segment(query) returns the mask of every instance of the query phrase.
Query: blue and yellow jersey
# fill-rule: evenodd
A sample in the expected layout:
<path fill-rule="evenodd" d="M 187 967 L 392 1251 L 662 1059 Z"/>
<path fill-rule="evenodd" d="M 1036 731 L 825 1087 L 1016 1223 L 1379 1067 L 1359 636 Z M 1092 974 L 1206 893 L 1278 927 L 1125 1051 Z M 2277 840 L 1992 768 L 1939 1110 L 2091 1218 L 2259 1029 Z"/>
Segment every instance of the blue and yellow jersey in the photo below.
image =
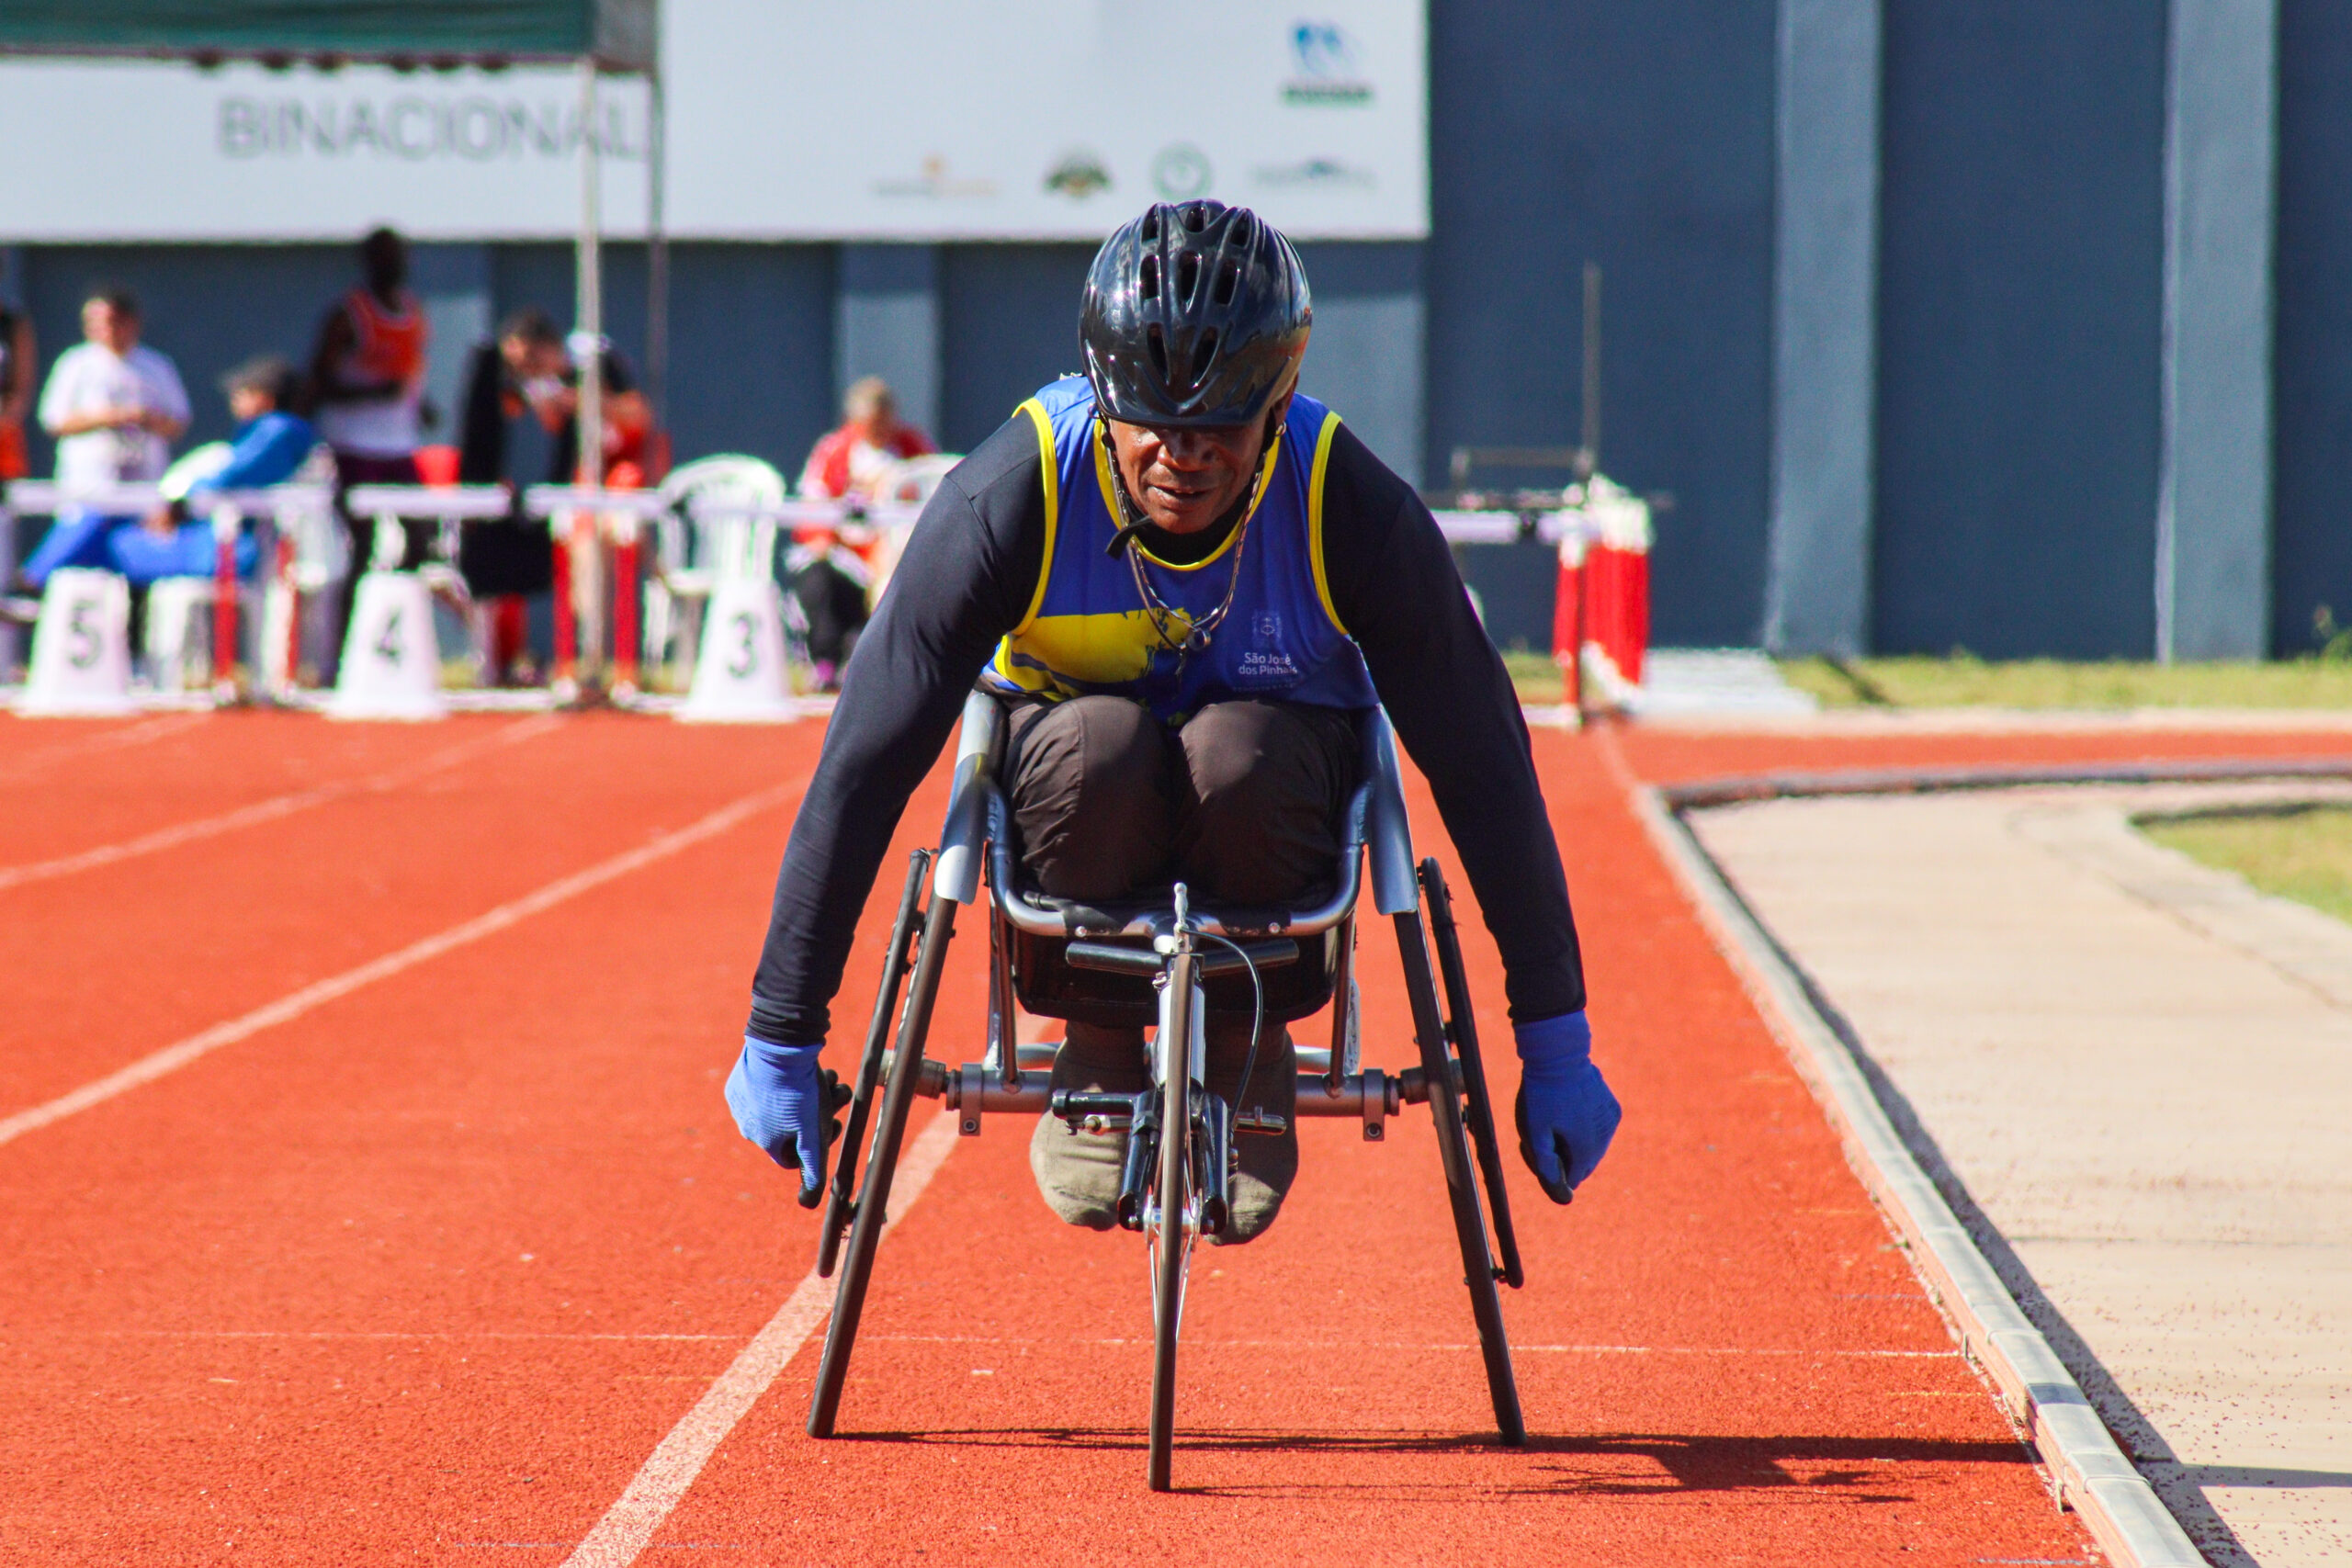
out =
<path fill-rule="evenodd" d="M 1002 639 L 980 682 L 988 690 L 1055 701 L 1093 693 L 1122 695 L 1147 705 L 1164 721 L 1177 725 L 1205 704 L 1238 698 L 1266 698 L 1346 709 L 1368 709 L 1378 701 L 1359 651 L 1340 624 L 1323 577 L 1322 483 L 1339 417 L 1317 401 L 1297 394 L 1261 464 L 1245 520 L 1216 552 L 1194 565 L 1174 565 L 1151 557 L 1138 539 L 1130 546 L 1170 619 L 1163 640 L 1137 589 L 1128 559 L 1105 553 L 1118 527 L 1108 443 L 1097 438 L 1095 400 L 1085 379 L 1074 377 L 1056 382 L 1022 405 L 1019 415 L 1032 422 L 1041 452 L 1046 534 L 1041 574 L 1023 620 Z M 1203 649 L 1182 660 L 1166 643 L 1182 642 L 1188 621 L 1215 614 L 1233 585 L 1232 606 Z"/>

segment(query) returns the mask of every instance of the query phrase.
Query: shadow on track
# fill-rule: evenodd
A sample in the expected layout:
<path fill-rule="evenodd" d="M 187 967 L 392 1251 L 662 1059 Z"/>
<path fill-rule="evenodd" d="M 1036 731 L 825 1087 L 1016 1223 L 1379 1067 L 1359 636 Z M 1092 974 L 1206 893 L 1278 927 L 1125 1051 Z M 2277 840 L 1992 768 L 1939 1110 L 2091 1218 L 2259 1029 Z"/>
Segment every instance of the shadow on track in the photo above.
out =
<path fill-rule="evenodd" d="M 1842 1503 L 1886 1504 L 1914 1501 L 1912 1493 L 1887 1490 L 1890 1466 L 1970 1464 L 2031 1465 L 2031 1454 L 2018 1441 L 1852 1437 L 1611 1434 L 1566 1437 L 1531 1433 L 1521 1453 L 1535 1461 L 1542 1474 L 1513 1484 L 1464 1487 L 1479 1495 L 1647 1495 L 1785 1488 L 1834 1489 L 1822 1494 Z M 1307 1432 L 1271 1429 L 1178 1436 L 1178 1451 L 1199 1454 L 1510 1454 L 1488 1438 L 1456 1433 Z M 1144 1447 L 1142 1432 L 1129 1427 L 1069 1427 L 842 1432 L 835 1441 L 1051 1451 L 1136 1451 Z M 1274 1497 L 1392 1492 L 1429 1500 L 1430 1486 L 1425 1479 L 1408 1487 L 1379 1482 L 1283 1483 L 1179 1487 L 1175 1490 L 1202 1495 Z M 1624 1462 L 1647 1460 L 1649 1468 Z"/>

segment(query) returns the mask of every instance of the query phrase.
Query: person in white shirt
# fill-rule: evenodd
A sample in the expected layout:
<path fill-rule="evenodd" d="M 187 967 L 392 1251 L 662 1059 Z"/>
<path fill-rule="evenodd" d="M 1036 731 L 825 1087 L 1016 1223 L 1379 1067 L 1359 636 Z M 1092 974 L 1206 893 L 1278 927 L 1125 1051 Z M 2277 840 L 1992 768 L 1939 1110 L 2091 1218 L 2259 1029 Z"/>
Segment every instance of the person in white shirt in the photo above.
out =
<path fill-rule="evenodd" d="M 186 431 L 190 407 L 178 373 L 167 356 L 139 344 L 141 323 L 138 300 L 127 289 L 93 288 L 82 310 L 85 342 L 63 353 L 52 367 L 40 400 L 37 417 L 57 443 L 57 482 L 69 492 L 158 479 L 168 464 L 171 444 Z M 108 565 L 107 542 L 117 528 L 138 525 L 139 515 L 105 513 L 71 506 L 60 509 L 55 525 L 21 569 L 24 580 L 36 590 L 61 567 Z"/>

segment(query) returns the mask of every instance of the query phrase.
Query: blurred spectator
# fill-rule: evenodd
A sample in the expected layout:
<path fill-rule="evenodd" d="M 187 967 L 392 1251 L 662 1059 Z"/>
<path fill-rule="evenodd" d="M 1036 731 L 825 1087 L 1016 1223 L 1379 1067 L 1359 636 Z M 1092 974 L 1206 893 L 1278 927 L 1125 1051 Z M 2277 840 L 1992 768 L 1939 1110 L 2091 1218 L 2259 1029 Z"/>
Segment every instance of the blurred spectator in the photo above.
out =
<path fill-rule="evenodd" d="M 404 242 L 390 229 L 377 229 L 360 245 L 363 282 L 347 291 L 322 321 L 311 364 L 310 400 L 318 433 L 334 453 L 342 483 L 417 484 L 414 454 L 423 435 L 423 394 L 429 343 L 429 325 L 422 305 L 406 287 L 408 261 Z"/>
<path fill-rule="evenodd" d="M 170 443 L 184 432 L 190 413 L 185 389 L 170 359 L 139 343 L 141 322 L 137 299 L 125 289 L 93 288 L 82 309 L 85 342 L 63 353 L 53 366 L 40 400 L 39 418 L 57 443 L 57 480 L 68 491 L 153 481 L 167 467 Z M 108 547 L 116 533 L 139 524 L 137 515 L 96 513 L 72 506 L 60 509 L 54 526 L 21 569 L 23 580 L 37 589 L 58 568 L 74 566 L 114 567 Z"/>
<path fill-rule="evenodd" d="M 503 324 L 497 347 L 503 374 L 503 413 L 509 417 L 526 407 L 556 441 L 547 482 L 568 485 L 577 479 L 580 367 L 564 337 L 545 312 L 525 309 Z M 599 355 L 604 476 L 612 488 L 634 488 L 645 482 L 644 456 L 651 412 L 625 358 L 607 346 Z M 469 421 L 478 400 L 469 396 Z"/>
<path fill-rule="evenodd" d="M 390 228 L 369 231 L 358 247 L 363 280 L 342 296 L 321 323 L 311 361 L 307 402 L 318 433 L 334 453 L 339 484 L 345 489 L 359 484 L 414 485 L 421 482 L 413 456 L 422 437 L 422 408 L 430 330 L 423 306 L 406 288 L 408 259 L 404 242 Z M 347 624 L 359 577 L 372 565 L 376 549 L 377 519 L 344 513 L 351 547 L 352 564 L 338 591 L 338 626 Z M 431 543 L 433 525 L 428 522 L 403 521 L 400 567 L 411 569 L 421 562 Z"/>
<path fill-rule="evenodd" d="M 0 480 L 22 478 L 29 471 L 24 425 L 32 407 L 37 355 L 35 338 L 30 316 L 0 304 Z"/>
<path fill-rule="evenodd" d="M 811 498 L 868 500 L 888 485 L 900 462 L 936 451 L 926 433 L 899 420 L 892 389 L 877 376 L 854 381 L 844 395 L 842 425 L 818 440 L 798 482 L 801 494 Z M 874 580 L 871 559 L 843 546 L 831 528 L 806 526 L 796 529 L 785 570 L 804 621 L 814 681 L 819 690 L 832 690 L 869 617 L 869 596 Z"/>
<path fill-rule="evenodd" d="M 217 569 L 215 542 L 209 523 L 187 521 L 209 513 L 210 500 L 222 491 L 256 490 L 286 482 L 300 468 L 318 441 L 311 424 L 289 410 L 300 389 L 300 376 L 282 356 L 266 355 L 246 360 L 220 382 L 236 424 L 228 456 L 220 467 L 192 483 L 185 498 L 170 502 L 148 515 L 141 531 L 118 533 L 110 547 L 115 566 L 135 582 L 170 576 L 210 576 Z M 237 570 L 242 577 L 252 574 L 258 548 L 249 533 L 237 543 Z"/>
<path fill-rule="evenodd" d="M 799 479 L 800 494 L 813 498 L 870 497 L 889 477 L 895 463 L 938 450 L 926 433 L 898 419 L 894 393 L 879 377 L 866 377 L 852 384 L 843 399 L 844 423 L 817 441 Z"/>
<path fill-rule="evenodd" d="M 556 438 L 546 481 L 564 485 L 576 478 L 578 369 L 560 331 L 544 312 L 527 308 L 506 318 L 493 342 L 478 344 L 469 364 L 462 416 L 459 482 L 466 484 L 513 483 L 508 449 L 508 423 L 528 413 Z M 548 526 L 514 519 L 466 525 L 461 539 L 458 567 L 485 619 L 480 637 L 490 682 L 503 685 L 512 679 L 523 639 L 522 596 L 545 592 L 552 585 L 552 545 Z M 624 359 L 608 350 L 600 357 L 606 481 L 618 489 L 644 482 L 643 457 L 650 412 Z"/>

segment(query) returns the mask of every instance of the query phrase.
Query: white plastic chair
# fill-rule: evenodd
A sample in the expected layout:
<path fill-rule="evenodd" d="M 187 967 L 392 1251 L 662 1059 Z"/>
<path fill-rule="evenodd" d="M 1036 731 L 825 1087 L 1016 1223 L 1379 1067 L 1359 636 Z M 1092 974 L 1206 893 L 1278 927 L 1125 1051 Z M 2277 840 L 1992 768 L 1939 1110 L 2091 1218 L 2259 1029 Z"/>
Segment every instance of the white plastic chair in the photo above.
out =
<path fill-rule="evenodd" d="M 786 498 L 786 482 L 775 467 L 755 457 L 729 454 L 697 459 L 673 469 L 660 488 L 667 508 L 654 528 L 654 572 L 646 586 L 643 621 L 647 663 L 656 666 L 676 660 L 691 669 L 695 659 L 702 618 L 715 585 L 723 578 L 772 577 L 778 525 L 772 518 L 712 515 L 721 508 L 779 506 Z"/>
<path fill-rule="evenodd" d="M 876 504 L 885 507 L 919 509 L 926 504 L 945 476 L 963 460 L 963 455 L 942 453 L 900 461 L 876 491 Z M 869 606 L 877 607 L 913 529 L 911 521 L 893 521 L 884 525 L 870 559 L 871 580 L 867 586 Z"/>

